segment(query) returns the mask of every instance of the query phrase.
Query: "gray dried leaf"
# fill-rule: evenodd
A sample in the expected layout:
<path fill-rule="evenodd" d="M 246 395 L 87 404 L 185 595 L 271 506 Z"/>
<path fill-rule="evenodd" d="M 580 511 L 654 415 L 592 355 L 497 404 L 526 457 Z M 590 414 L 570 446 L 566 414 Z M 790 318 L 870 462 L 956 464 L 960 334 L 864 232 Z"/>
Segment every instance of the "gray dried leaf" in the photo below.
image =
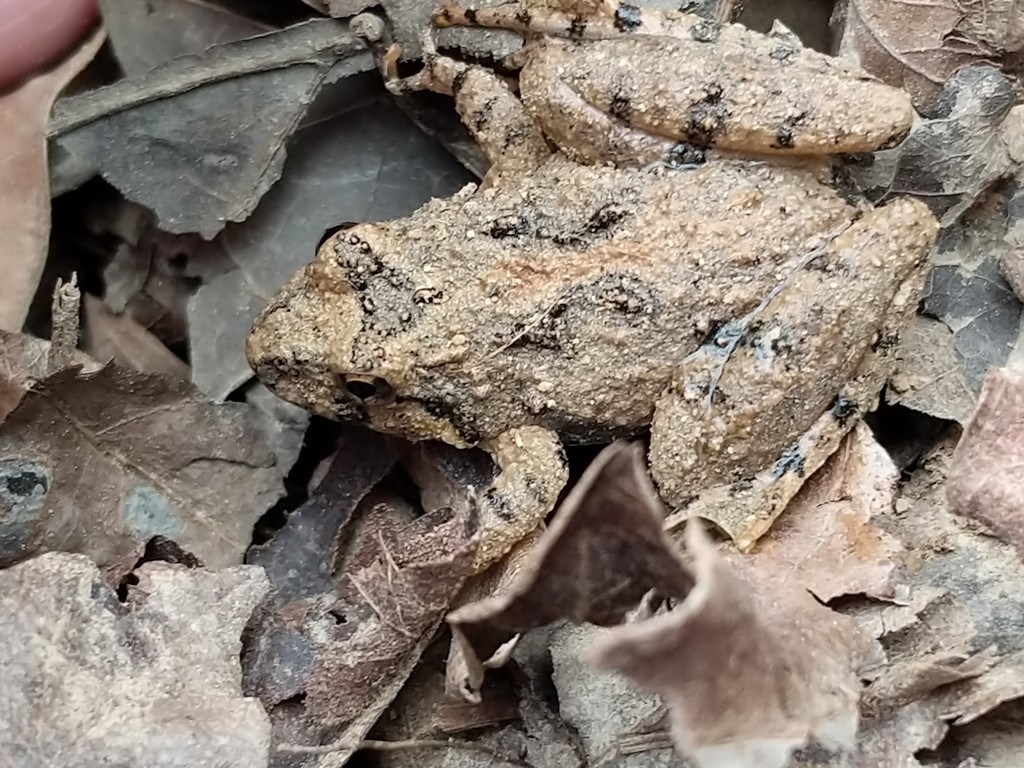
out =
<path fill-rule="evenodd" d="M 155 211 L 162 229 L 174 233 L 197 232 L 210 239 L 230 221 L 244 221 L 280 175 L 285 156 L 285 143 L 328 78 L 370 69 L 372 64 L 361 42 L 332 20 L 314 20 L 264 35 L 211 47 L 201 54 L 186 54 L 137 76 L 58 102 L 51 117 L 50 136 L 59 135 L 60 146 L 88 161 L 126 197 Z"/>
<path fill-rule="evenodd" d="M 217 405 L 207 401 L 187 382 L 109 365 L 98 371 L 66 370 L 34 382 L 0 426 L 0 470 L 7 488 L 0 496 L 0 561 L 7 565 L 39 552 L 57 549 L 87 554 L 114 577 L 129 570 L 145 542 L 157 534 L 170 538 L 212 568 L 240 563 L 250 540 L 253 524 L 282 493 L 281 477 L 271 455 L 254 434 L 247 405 L 235 403 Z"/>
<path fill-rule="evenodd" d="M 934 417 L 964 423 L 974 406 L 974 395 L 968 387 L 954 345 L 954 335 L 947 325 L 939 321 L 916 315 L 901 335 L 896 368 L 885 394 L 885 401 L 890 404 L 899 404 Z"/>
<path fill-rule="evenodd" d="M 153 563 L 141 567 L 127 604 L 121 603 L 86 556 L 52 552 L 0 572 L 0 678 L 4 682 L 0 705 L 0 765 L 20 768 L 136 766 L 151 768 L 254 768 L 267 765 L 270 734 L 268 718 L 257 700 L 243 697 L 240 687 L 239 657 L 243 627 L 269 587 L 261 569 L 239 566 L 215 573 Z"/>
<path fill-rule="evenodd" d="M 252 407 L 254 426 L 264 444 L 270 448 L 276 459 L 276 465 L 283 476 L 287 475 L 297 460 L 303 447 L 305 435 L 311 419 L 309 412 L 283 400 L 275 395 L 262 383 L 253 381 L 244 389 L 244 400 Z"/>
<path fill-rule="evenodd" d="M 253 375 L 244 355 L 244 342 L 255 316 L 286 280 L 312 259 L 325 230 L 341 224 L 385 220 L 408 214 L 430 198 L 450 195 L 471 178 L 444 150 L 422 134 L 387 100 L 366 101 L 367 83 L 347 82 L 337 84 L 325 97 L 330 103 L 316 105 L 323 118 L 297 133 L 283 177 L 245 224 L 227 228 L 214 244 L 221 250 L 221 275 L 213 277 L 194 294 L 189 304 L 190 332 L 193 378 L 199 388 L 215 399 L 223 399 Z"/>
<path fill-rule="evenodd" d="M 959 70 L 943 87 L 933 111 L 916 123 L 907 138 L 896 147 L 874 153 L 850 168 L 850 175 L 876 203 L 902 195 L 914 195 L 928 204 L 943 226 L 948 226 L 967 209 L 997 180 L 1014 174 L 1024 158 L 1024 148 L 1021 143 L 1021 125 L 1024 120 L 1024 108 L 1014 109 L 1015 95 L 1010 80 L 993 67 L 975 66 Z"/>
<path fill-rule="evenodd" d="M 1005 209 L 1000 194 L 988 194 L 972 211 L 942 232 L 931 258 L 933 267 L 928 278 L 923 306 L 925 313 L 942 321 L 953 331 L 953 343 L 963 378 L 972 393 L 979 392 L 986 373 L 990 367 L 1004 365 L 1013 349 L 1019 334 L 1022 305 L 1002 276 L 999 265 L 1000 255 L 1007 247 L 1003 239 L 1005 228 Z"/>
<path fill-rule="evenodd" d="M 137 0 L 99 0 L 100 10 L 116 57 L 126 75 L 135 76 L 186 53 L 199 53 L 212 46 L 251 37 L 272 31 L 271 27 L 204 0 L 148 0 L 144 3 Z"/>
<path fill-rule="evenodd" d="M 172 352 L 152 333 L 126 314 L 116 314 L 101 300 L 89 294 L 84 294 L 82 310 L 83 349 L 97 360 L 114 361 L 120 365 L 145 373 L 155 373 L 186 380 L 190 378 L 189 366 Z"/>

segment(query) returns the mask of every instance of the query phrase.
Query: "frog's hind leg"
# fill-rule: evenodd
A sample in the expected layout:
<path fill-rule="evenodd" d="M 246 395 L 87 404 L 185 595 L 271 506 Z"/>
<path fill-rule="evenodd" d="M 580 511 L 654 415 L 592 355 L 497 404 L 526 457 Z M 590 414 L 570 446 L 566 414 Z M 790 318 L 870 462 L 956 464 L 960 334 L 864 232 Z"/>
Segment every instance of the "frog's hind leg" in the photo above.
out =
<path fill-rule="evenodd" d="M 538 7 L 521 2 L 509 3 L 478 9 L 464 7 L 454 2 L 447 2 L 434 12 L 433 21 L 438 27 L 461 26 L 474 26 L 512 30 L 524 35 L 542 34 L 578 40 L 606 39 L 628 37 L 635 33 L 672 37 L 714 36 L 718 22 L 683 13 L 640 7 L 631 3 L 614 0 L 558 0 L 549 5 Z"/>
<path fill-rule="evenodd" d="M 705 150 L 692 143 L 658 135 L 634 126 L 613 112 L 609 113 L 590 103 L 559 78 L 560 47 L 570 44 L 553 39 L 538 47 L 520 74 L 520 88 L 524 105 L 535 116 L 544 133 L 564 154 L 583 164 L 612 164 L 618 167 L 639 167 L 661 164 L 676 168 L 702 164 L 707 156 Z"/>
<path fill-rule="evenodd" d="M 710 518 L 746 551 L 764 534 L 811 474 L 837 450 L 848 430 L 876 404 L 879 391 L 891 374 L 899 334 L 915 311 L 923 287 L 924 265 L 938 226 L 922 203 L 902 199 L 867 214 L 827 242 L 814 262 L 802 264 L 747 322 L 736 323 L 685 362 L 675 384 L 657 402 L 651 432 L 650 465 L 664 500 L 679 510 L 666 523 L 672 528 L 691 516 Z"/>

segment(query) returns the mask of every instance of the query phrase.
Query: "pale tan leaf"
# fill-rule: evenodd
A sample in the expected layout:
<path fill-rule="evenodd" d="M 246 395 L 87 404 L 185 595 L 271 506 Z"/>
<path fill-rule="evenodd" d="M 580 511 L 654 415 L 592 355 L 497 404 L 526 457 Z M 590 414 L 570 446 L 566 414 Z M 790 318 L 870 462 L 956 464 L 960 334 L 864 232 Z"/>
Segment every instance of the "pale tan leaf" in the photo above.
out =
<path fill-rule="evenodd" d="M 873 517 L 892 508 L 899 474 L 887 452 L 879 445 L 866 425 L 859 422 L 844 441 L 841 447 L 807 483 L 775 524 L 770 535 L 761 541 L 755 555 L 746 559 L 734 558 L 735 562 L 742 563 L 763 582 L 786 581 L 801 585 L 826 602 L 843 595 L 862 594 L 887 599 L 893 598 L 898 581 L 897 560 L 903 549 L 898 542 L 871 522 Z"/>
<path fill-rule="evenodd" d="M 21 329 L 40 279 L 47 255 L 50 224 L 50 198 L 45 129 L 53 102 L 67 83 L 91 61 L 105 39 L 105 33 L 100 29 L 54 70 L 29 80 L 16 90 L 0 98 L 0 135 L 4 136 L 0 150 L 0 177 L 5 180 L 0 197 L 0 270 L 5 275 L 0 287 L 0 329 L 16 331 Z"/>
<path fill-rule="evenodd" d="M 948 480 L 947 495 L 951 509 L 956 513 L 979 521 L 990 527 L 1000 538 L 1024 550 L 1024 485 L 1020 482 L 1024 473 L 1024 372 L 1005 368 L 991 370 L 987 376 L 975 411 L 966 425 L 953 457 Z"/>

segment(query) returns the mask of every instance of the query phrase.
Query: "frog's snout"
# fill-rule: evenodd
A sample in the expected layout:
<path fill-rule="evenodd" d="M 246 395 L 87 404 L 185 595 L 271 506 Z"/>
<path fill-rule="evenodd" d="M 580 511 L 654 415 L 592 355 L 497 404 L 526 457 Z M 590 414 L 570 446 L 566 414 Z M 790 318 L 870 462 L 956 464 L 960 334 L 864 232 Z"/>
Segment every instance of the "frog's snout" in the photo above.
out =
<path fill-rule="evenodd" d="M 352 370 L 352 357 L 355 335 L 361 321 L 362 309 L 351 292 L 325 290 L 311 265 L 290 280 L 257 317 L 246 341 L 246 356 L 257 377 L 276 394 L 283 399 L 327 418 L 342 420 L 360 419 L 365 415 L 364 402 L 375 397 L 386 397 L 391 389 L 380 377 L 346 373 Z"/>

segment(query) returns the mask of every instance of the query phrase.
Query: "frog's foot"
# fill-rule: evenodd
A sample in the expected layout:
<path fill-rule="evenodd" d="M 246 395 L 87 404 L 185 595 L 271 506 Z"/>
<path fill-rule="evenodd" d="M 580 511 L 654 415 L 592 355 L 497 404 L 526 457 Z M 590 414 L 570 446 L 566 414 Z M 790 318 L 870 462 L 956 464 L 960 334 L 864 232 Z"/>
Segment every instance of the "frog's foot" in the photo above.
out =
<path fill-rule="evenodd" d="M 546 7 L 522 2 L 515 2 L 475 9 L 462 6 L 454 2 L 445 2 L 433 15 L 434 24 L 439 27 L 462 26 L 476 26 L 512 30 L 524 35 L 543 34 L 574 39 L 607 39 L 627 37 L 639 31 L 646 35 L 678 37 L 689 33 L 696 24 L 712 25 L 716 23 L 691 15 L 648 8 L 642 8 L 631 3 L 614 0 L 557 0 Z"/>
<path fill-rule="evenodd" d="M 800 270 L 782 279 L 783 290 L 773 291 L 754 322 L 744 326 L 742 344 L 714 342 L 684 363 L 675 386 L 664 393 L 656 405 L 651 434 L 650 465 L 664 500 L 678 510 L 666 523 L 671 527 L 696 514 L 714 521 L 746 551 L 767 531 L 808 477 L 829 458 L 858 419 L 874 407 L 879 392 L 891 374 L 897 337 L 915 311 L 926 271 L 924 265 L 938 229 L 936 220 L 922 203 L 900 200 L 867 214 L 833 239 L 808 269 L 804 259 L 795 260 Z"/>
<path fill-rule="evenodd" d="M 479 495 L 479 507 L 481 537 L 473 572 L 481 572 L 507 554 L 519 541 L 536 528 L 553 509 L 568 479 L 568 469 L 560 440 L 554 432 L 540 427 L 527 426 L 510 430 L 484 443 L 480 446 L 489 452 L 499 469 L 499 473 L 489 488 L 482 490 Z"/>

